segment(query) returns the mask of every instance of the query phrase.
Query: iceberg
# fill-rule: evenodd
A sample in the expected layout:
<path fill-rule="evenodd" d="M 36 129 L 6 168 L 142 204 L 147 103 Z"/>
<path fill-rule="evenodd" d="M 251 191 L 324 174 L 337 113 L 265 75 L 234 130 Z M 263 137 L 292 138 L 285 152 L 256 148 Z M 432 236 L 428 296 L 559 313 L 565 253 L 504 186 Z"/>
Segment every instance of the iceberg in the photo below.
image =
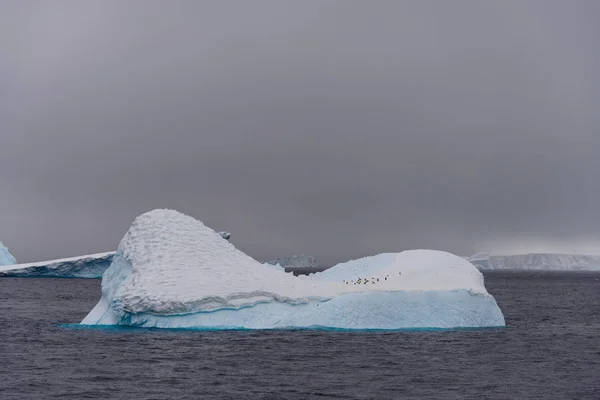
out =
<path fill-rule="evenodd" d="M 492 256 L 488 253 L 478 253 L 466 259 L 481 270 L 536 270 L 559 271 L 600 271 L 600 256 L 571 254 L 533 253 L 517 255 Z"/>
<path fill-rule="evenodd" d="M 280 257 L 274 260 L 266 261 L 266 263 L 273 265 L 277 265 L 284 268 L 286 267 L 297 268 L 318 268 L 317 262 L 315 258 L 304 254 L 294 255 L 290 256 Z"/>
<path fill-rule="evenodd" d="M 481 270 L 488 270 L 495 269 L 491 262 L 491 257 L 489 253 L 484 252 L 480 252 L 470 257 L 465 257 L 465 259 L 472 263 L 476 267 Z"/>
<path fill-rule="evenodd" d="M 277 266 L 285 270 L 285 272 L 290 272 L 296 275 L 308 275 L 325 270 L 328 267 L 319 266 L 315 258 L 304 254 L 296 255 L 280 257 L 269 261 L 265 261 L 264 263 Z"/>
<path fill-rule="evenodd" d="M 57 278 L 101 278 L 103 273 L 110 265 L 114 256 L 115 252 L 105 252 L 96 254 L 53 260 L 22 264 L 17 264 L 0 267 L 0 277 L 34 277 Z"/>
<path fill-rule="evenodd" d="M 328 328 L 351 329 L 379 329 L 497 327 L 505 325 L 504 317 L 494 298 L 486 291 L 482 274 L 468 261 L 446 252 L 427 250 L 417 250 L 383 254 L 339 264 L 325 271 L 307 276 L 295 276 L 276 266 L 259 262 L 237 249 L 220 235 L 196 219 L 172 210 L 154 210 L 137 217 L 121 241 L 113 261 L 102 277 L 102 298 L 80 324 L 87 325 L 118 325 L 153 328 L 228 329 Z"/>
<path fill-rule="evenodd" d="M 0 266 L 8 265 L 12 265 L 16 264 L 16 260 L 4 245 L 0 241 Z"/>

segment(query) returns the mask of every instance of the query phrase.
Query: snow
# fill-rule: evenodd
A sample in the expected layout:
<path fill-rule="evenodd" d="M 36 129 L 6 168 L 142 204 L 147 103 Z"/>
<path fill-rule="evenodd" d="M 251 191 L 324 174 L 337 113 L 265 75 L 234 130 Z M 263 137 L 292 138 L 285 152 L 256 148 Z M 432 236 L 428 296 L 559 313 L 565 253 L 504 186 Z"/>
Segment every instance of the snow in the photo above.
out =
<path fill-rule="evenodd" d="M 110 265 L 114 256 L 115 252 L 100 253 L 80 256 L 60 259 L 23 264 L 18 264 L 0 267 L 0 277 L 36 277 L 69 278 L 100 278 L 104 272 Z"/>
<path fill-rule="evenodd" d="M 377 255 L 337 265 L 326 271 L 307 276 L 294 276 L 275 266 L 258 262 L 240 251 L 214 231 L 195 219 L 172 210 L 154 210 L 138 217 L 123 238 L 113 262 L 102 277 L 102 298 L 83 321 L 84 325 L 109 324 L 166 328 L 246 328 L 255 329 L 317 327 L 358 329 L 442 328 L 504 326 L 504 318 L 494 299 L 485 289 L 482 275 L 472 264 L 452 254 L 429 250 L 417 250 Z"/>
<path fill-rule="evenodd" d="M 0 266 L 16 264 L 16 260 L 4 245 L 0 241 Z"/>
<path fill-rule="evenodd" d="M 517 255 L 491 256 L 489 253 L 479 253 L 471 257 L 465 258 L 478 268 L 482 270 L 544 270 L 567 271 L 600 271 L 600 256 L 567 254 L 536 253 Z"/>
<path fill-rule="evenodd" d="M 304 254 L 294 255 L 290 256 L 280 257 L 274 260 L 266 261 L 266 263 L 273 265 L 277 265 L 281 267 L 306 268 L 318 268 L 317 262 L 315 258 Z"/>

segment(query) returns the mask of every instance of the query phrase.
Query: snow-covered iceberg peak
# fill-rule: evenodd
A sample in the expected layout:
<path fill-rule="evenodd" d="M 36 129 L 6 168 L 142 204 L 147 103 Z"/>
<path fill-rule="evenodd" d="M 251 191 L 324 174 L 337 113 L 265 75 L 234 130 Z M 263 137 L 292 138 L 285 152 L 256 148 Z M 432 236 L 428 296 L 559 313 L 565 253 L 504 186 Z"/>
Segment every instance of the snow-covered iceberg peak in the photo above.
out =
<path fill-rule="evenodd" d="M 3 265 L 12 265 L 16 264 L 16 260 L 4 245 L 0 241 L 0 266 Z"/>
<path fill-rule="evenodd" d="M 326 327 L 356 329 L 443 328 L 489 326 L 504 326 L 504 318 L 494 299 L 485 290 L 482 276 L 471 263 L 448 253 L 424 250 L 385 254 L 341 264 L 327 271 L 309 276 L 296 277 L 275 266 L 260 263 L 237 249 L 219 234 L 193 218 L 171 210 L 155 210 L 137 217 L 121 242 L 114 260 L 103 276 L 101 300 L 81 324 L 115 324 L 147 327 L 178 328 L 255 328 Z"/>
<path fill-rule="evenodd" d="M 138 216 L 120 243 L 114 260 L 103 276 L 102 288 L 103 298 L 111 303 L 111 310 L 121 323 L 130 314 L 150 313 L 161 315 L 173 315 L 213 311 L 224 308 L 233 309 L 273 300 L 291 300 L 302 297 L 302 293 L 293 287 L 293 275 L 265 266 L 237 249 L 219 234 L 193 218 L 172 210 L 155 210 Z M 89 315 L 84 322 L 92 322 Z"/>

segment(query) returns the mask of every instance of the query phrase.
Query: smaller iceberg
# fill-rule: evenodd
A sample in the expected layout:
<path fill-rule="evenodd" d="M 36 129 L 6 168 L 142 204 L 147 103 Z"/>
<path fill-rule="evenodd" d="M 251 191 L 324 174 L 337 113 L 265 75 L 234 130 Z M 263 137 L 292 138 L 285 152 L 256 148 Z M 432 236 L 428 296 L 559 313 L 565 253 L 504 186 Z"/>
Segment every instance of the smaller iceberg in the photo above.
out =
<path fill-rule="evenodd" d="M 274 265 L 278 265 L 283 268 L 287 267 L 296 268 L 318 268 L 317 262 L 315 258 L 304 254 L 296 255 L 282 257 L 272 260 L 265 262 L 268 264 Z"/>
<path fill-rule="evenodd" d="M 16 264 L 16 260 L 4 245 L 0 241 L 0 266 L 8 265 L 12 265 Z"/>
<path fill-rule="evenodd" d="M 280 257 L 276 259 L 264 262 L 264 264 L 271 265 L 284 269 L 286 272 L 290 272 L 297 276 L 300 275 L 308 275 L 325 270 L 328 267 L 320 267 L 314 257 L 303 254 Z"/>
<path fill-rule="evenodd" d="M 0 267 L 0 277 L 33 277 L 56 278 L 101 278 L 104 272 L 110 265 L 116 252 L 101 253 L 61 259 L 22 264 L 16 264 Z"/>

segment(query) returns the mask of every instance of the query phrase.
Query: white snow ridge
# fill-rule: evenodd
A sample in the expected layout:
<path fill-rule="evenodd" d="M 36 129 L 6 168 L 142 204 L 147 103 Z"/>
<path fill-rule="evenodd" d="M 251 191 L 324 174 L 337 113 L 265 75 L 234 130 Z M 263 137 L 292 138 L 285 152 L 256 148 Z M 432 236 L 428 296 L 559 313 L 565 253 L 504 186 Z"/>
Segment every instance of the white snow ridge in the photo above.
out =
<path fill-rule="evenodd" d="M 237 249 L 219 234 L 193 218 L 171 210 L 154 210 L 137 218 L 122 240 L 112 264 L 103 275 L 101 300 L 81 323 L 85 325 L 123 325 L 145 327 L 209 329 L 337 328 L 346 329 L 381 329 L 487 327 L 505 326 L 504 318 L 493 297 L 486 292 L 481 273 L 466 260 L 445 252 L 421 250 L 384 254 L 340 264 L 322 273 L 295 277 L 278 267 L 260 263 Z"/>

